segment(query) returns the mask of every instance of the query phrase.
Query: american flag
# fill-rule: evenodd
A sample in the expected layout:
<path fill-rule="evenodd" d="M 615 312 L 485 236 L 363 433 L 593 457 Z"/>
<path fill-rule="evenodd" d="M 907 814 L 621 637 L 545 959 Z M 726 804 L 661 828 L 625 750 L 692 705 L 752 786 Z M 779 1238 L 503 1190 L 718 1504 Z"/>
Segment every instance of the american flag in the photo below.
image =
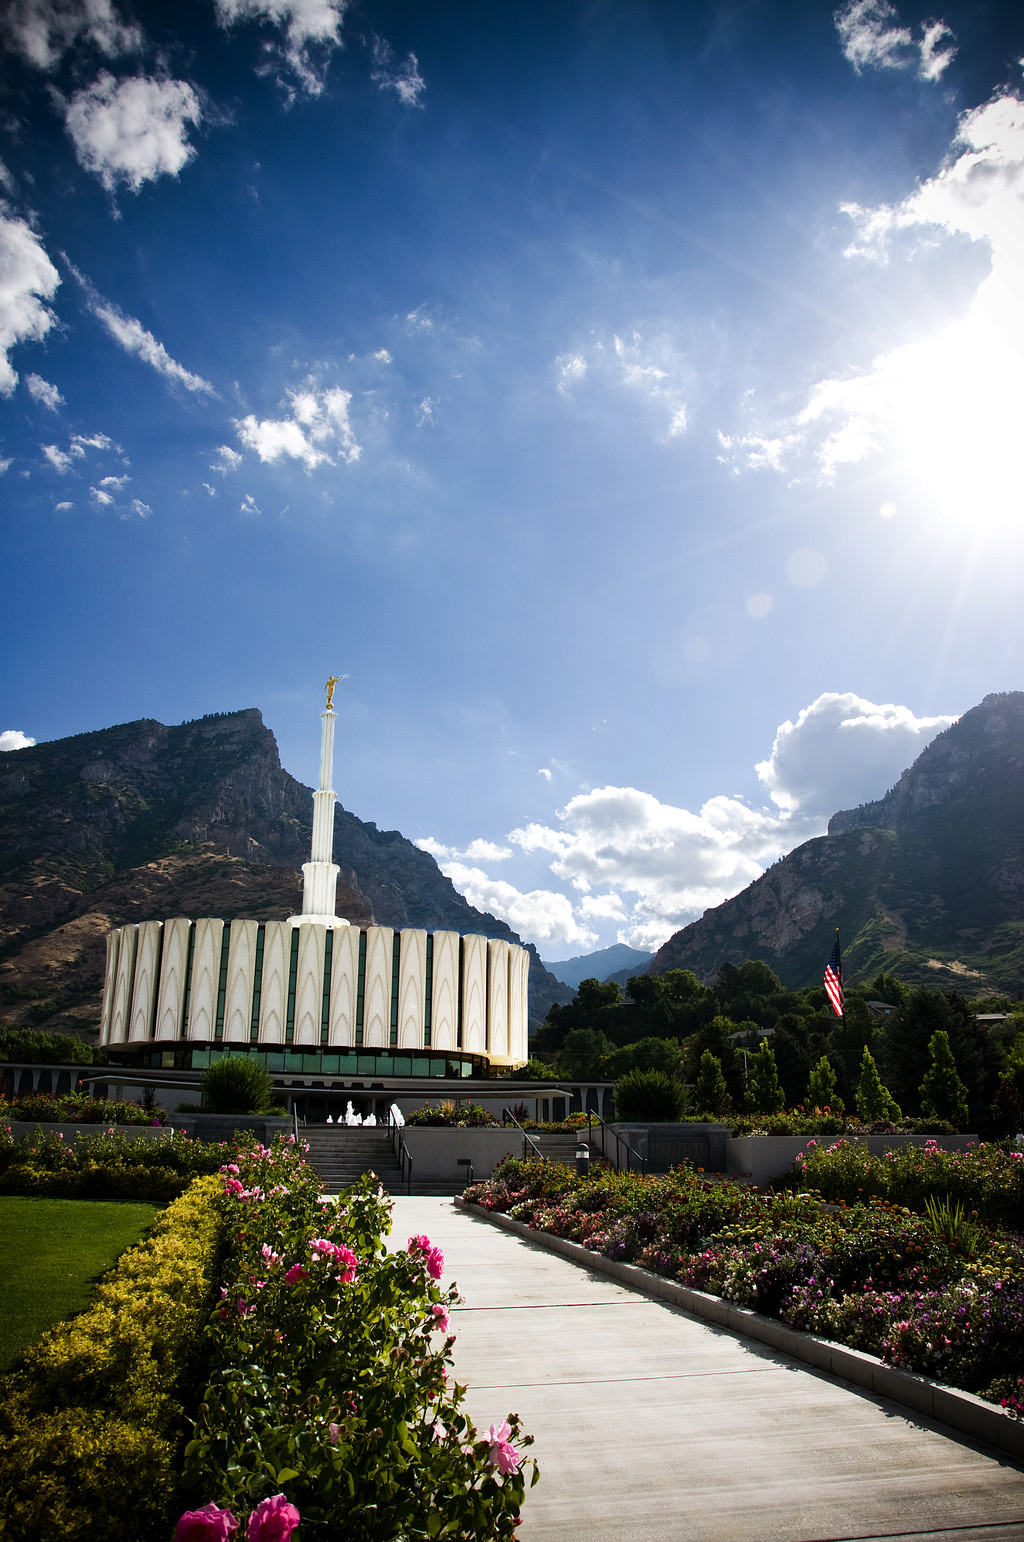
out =
<path fill-rule="evenodd" d="M 833 949 L 824 976 L 824 987 L 837 1017 L 843 1018 L 844 1013 L 844 1000 L 839 935 L 837 928 Z"/>

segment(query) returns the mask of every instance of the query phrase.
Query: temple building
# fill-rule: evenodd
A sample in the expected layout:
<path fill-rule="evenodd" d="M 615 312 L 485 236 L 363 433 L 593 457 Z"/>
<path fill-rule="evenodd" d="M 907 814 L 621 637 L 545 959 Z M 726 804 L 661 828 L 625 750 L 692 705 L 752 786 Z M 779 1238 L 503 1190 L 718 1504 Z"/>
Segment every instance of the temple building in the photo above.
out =
<path fill-rule="evenodd" d="M 126 1066 L 198 1071 L 226 1053 L 258 1056 L 272 1073 L 361 1078 L 477 1078 L 506 1072 L 527 1062 L 528 952 L 503 939 L 413 928 L 357 927 L 335 914 L 338 866 L 332 861 L 336 794 L 331 789 L 335 721 L 332 677 L 328 682 L 310 861 L 304 865 L 303 913 L 282 921 L 177 918 L 123 925 L 109 932 L 99 1044 Z"/>

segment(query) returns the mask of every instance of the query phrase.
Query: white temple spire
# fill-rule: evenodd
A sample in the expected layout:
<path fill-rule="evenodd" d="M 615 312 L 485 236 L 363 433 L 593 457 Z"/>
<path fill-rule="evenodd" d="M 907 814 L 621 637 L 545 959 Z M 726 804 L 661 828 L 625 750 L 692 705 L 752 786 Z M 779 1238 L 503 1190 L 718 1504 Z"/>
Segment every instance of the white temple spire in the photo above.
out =
<path fill-rule="evenodd" d="M 330 676 L 325 686 L 327 693 L 327 708 L 322 714 L 322 732 L 319 785 L 313 796 L 314 806 L 311 857 L 303 866 L 304 883 L 302 913 L 289 918 L 291 925 L 296 926 L 306 923 L 316 923 L 334 928 L 349 925 L 348 921 L 336 915 L 336 889 L 339 867 L 333 861 L 334 811 L 336 795 L 331 786 L 336 715 L 333 709 L 334 686 L 347 676 L 338 677 Z"/>

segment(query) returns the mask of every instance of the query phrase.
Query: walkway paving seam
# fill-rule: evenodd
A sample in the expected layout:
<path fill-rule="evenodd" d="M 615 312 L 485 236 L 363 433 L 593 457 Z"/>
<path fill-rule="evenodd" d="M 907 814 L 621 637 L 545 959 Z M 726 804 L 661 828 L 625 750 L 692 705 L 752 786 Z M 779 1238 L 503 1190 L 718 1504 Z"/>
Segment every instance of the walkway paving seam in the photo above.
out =
<path fill-rule="evenodd" d="M 581 1249 L 578 1263 L 558 1253 L 440 1198 L 396 1197 L 392 1246 L 402 1247 L 408 1235 L 426 1233 L 445 1253 L 446 1279 L 455 1281 L 467 1304 L 455 1322 L 454 1376 L 466 1389 L 465 1412 L 481 1430 L 515 1410 L 534 1439 L 541 1480 L 524 1501 L 521 1542 L 1024 1542 L 1024 1476 L 1017 1463 L 871 1391 L 847 1386 L 836 1374 L 806 1367 L 786 1352 L 649 1295 L 594 1267 L 596 1256 Z M 637 1310 L 611 1310 L 626 1298 Z M 532 1310 L 539 1303 L 563 1309 Z"/>
<path fill-rule="evenodd" d="M 524 1241 L 558 1254 L 580 1267 L 604 1274 L 653 1299 L 663 1300 L 732 1332 L 765 1344 L 814 1369 L 882 1396 L 1018 1460 L 1024 1457 L 1024 1421 L 1013 1420 L 997 1406 L 967 1392 L 890 1365 L 871 1355 L 793 1328 L 777 1320 L 626 1263 L 620 1263 L 560 1237 L 531 1228 L 509 1216 L 468 1205 L 456 1197 L 455 1204 L 478 1213 L 480 1219 L 520 1236 Z"/>

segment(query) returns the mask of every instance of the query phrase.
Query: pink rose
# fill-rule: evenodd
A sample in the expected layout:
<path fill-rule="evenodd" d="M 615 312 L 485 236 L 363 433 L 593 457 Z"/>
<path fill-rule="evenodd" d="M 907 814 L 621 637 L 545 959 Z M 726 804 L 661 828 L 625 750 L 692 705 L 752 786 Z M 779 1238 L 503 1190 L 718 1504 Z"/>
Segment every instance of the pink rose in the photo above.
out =
<path fill-rule="evenodd" d="M 301 1265 L 296 1263 L 286 1273 L 284 1277 L 285 1283 L 289 1285 L 293 1285 L 306 1276 L 307 1272 Z"/>
<path fill-rule="evenodd" d="M 509 1442 L 511 1429 L 506 1419 L 496 1428 L 492 1425 L 487 1439 L 490 1446 L 488 1458 L 491 1464 L 497 1467 L 502 1474 L 510 1475 L 517 1472 L 522 1459 Z"/>
<path fill-rule="evenodd" d="M 300 1520 L 300 1513 L 286 1498 L 285 1494 L 281 1493 L 261 1502 L 248 1518 L 248 1542 L 288 1542 Z"/>
<path fill-rule="evenodd" d="M 442 1277 L 444 1266 L 443 1254 L 441 1249 L 432 1245 L 429 1238 L 421 1234 L 409 1238 L 408 1249 L 411 1253 L 423 1253 L 428 1273 L 433 1279 L 438 1280 Z"/>
<path fill-rule="evenodd" d="M 199 1510 L 185 1513 L 179 1518 L 174 1535 L 174 1542 L 228 1542 L 238 1528 L 239 1523 L 230 1511 L 210 1502 Z"/>
<path fill-rule="evenodd" d="M 433 1326 L 435 1330 L 447 1333 L 449 1328 L 449 1314 L 447 1308 L 442 1304 L 434 1304 L 432 1307 L 432 1313 L 436 1320 Z"/>

